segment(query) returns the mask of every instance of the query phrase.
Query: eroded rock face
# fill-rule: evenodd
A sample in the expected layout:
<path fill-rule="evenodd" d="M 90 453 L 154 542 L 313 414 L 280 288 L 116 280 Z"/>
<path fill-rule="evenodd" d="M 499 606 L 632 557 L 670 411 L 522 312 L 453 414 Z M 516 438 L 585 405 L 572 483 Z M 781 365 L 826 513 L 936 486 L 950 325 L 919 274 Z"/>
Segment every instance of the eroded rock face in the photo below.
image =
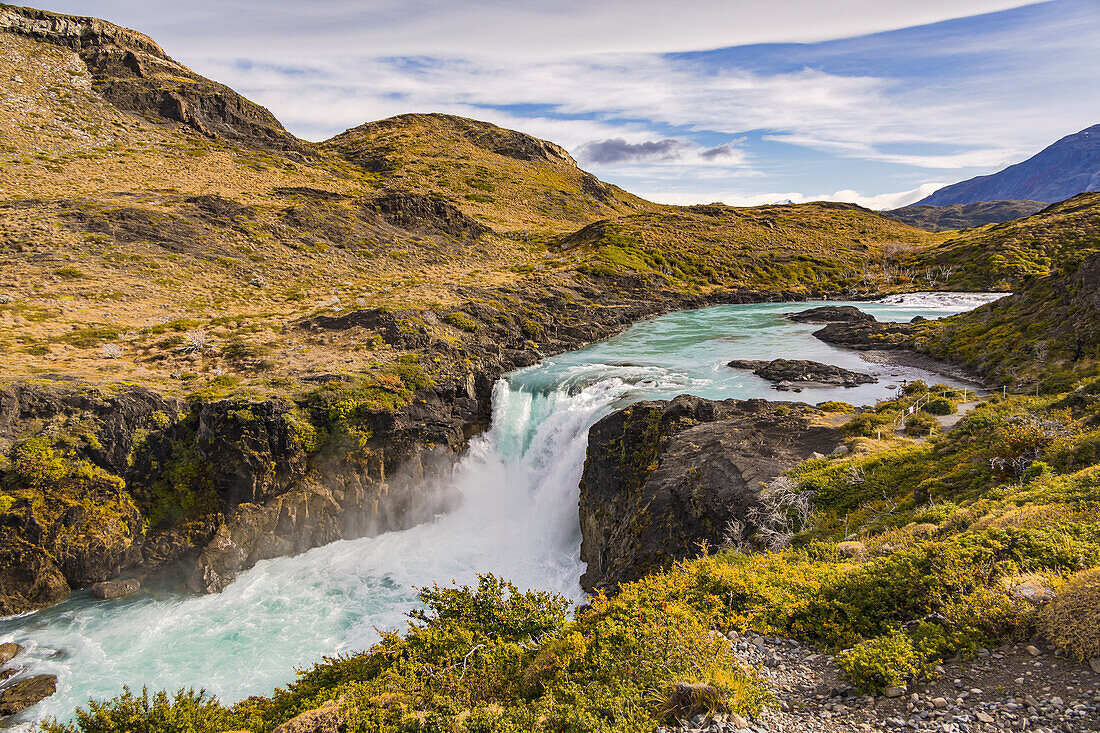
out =
<path fill-rule="evenodd" d="M 213 469 L 213 482 L 229 513 L 242 503 L 261 503 L 283 493 L 306 472 L 308 455 L 296 438 L 287 416 L 294 406 L 282 400 L 259 402 L 223 400 L 202 405 L 198 411 L 197 448 Z"/>
<path fill-rule="evenodd" d="M 808 387 L 829 387 L 833 386 L 852 387 L 877 382 L 876 377 L 835 366 L 811 361 L 777 359 L 772 361 L 734 360 L 727 365 L 733 368 L 753 370 L 756 375 L 775 383 L 775 389 L 783 391 Z"/>
<path fill-rule="evenodd" d="M 371 202 L 385 220 L 411 231 L 441 233 L 456 237 L 466 237 L 477 238 L 487 233 L 489 229 L 476 220 L 468 216 L 451 203 L 434 197 L 414 193 L 394 191 L 377 196 Z"/>
<path fill-rule="evenodd" d="M 0 616 L 9 616 L 43 607 L 60 601 L 71 591 L 64 576 L 54 560 L 46 551 L 27 542 L 10 533 L 0 531 L 0 610 Z"/>
<path fill-rule="evenodd" d="M 858 322 L 872 322 L 876 320 L 872 315 L 865 313 L 853 306 L 822 306 L 787 315 L 788 319 L 796 322 L 807 323 Z"/>
<path fill-rule="evenodd" d="M 683 395 L 671 401 L 641 402 L 601 419 L 590 431 L 587 458 L 580 485 L 581 557 L 588 564 L 581 585 L 589 593 L 601 588 L 613 590 L 620 584 L 675 561 L 695 555 L 703 541 L 718 546 L 730 519 L 745 520 L 750 509 L 757 505 L 762 486 L 815 453 L 829 454 L 841 441 L 840 431 L 812 422 L 820 413 L 809 405 L 750 400 L 713 401 Z"/>
<path fill-rule="evenodd" d="M 229 88 L 199 75 L 167 56 L 161 48 L 147 36 L 96 18 L 60 14 L 28 8 L 5 6 L 0 9 L 0 31 L 15 33 L 70 49 L 84 61 L 96 82 L 100 94 L 117 108 L 142 115 L 160 122 L 179 122 L 206 136 L 221 138 L 252 147 L 308 154 L 308 147 L 287 132 L 268 110 L 247 100 Z"/>

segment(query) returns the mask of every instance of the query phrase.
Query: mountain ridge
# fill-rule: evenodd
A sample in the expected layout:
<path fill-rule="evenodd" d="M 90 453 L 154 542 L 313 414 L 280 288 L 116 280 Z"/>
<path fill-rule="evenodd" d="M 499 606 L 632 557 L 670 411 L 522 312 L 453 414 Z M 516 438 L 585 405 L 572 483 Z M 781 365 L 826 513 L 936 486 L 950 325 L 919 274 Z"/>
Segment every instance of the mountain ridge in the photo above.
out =
<path fill-rule="evenodd" d="M 1077 194 L 1100 189 L 1100 123 L 1064 137 L 1027 159 L 995 173 L 970 179 L 944 187 L 919 201 L 914 205 L 939 205 L 1016 200 L 1032 200 L 1053 203 L 1067 199 Z"/>

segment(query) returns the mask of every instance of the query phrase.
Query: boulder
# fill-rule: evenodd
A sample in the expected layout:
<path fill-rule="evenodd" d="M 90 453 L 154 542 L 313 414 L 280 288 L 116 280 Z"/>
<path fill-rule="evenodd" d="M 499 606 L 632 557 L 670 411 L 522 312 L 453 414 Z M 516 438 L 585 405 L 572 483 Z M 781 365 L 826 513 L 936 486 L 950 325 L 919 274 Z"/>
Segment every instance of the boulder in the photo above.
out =
<path fill-rule="evenodd" d="M 805 323 L 863 322 L 876 322 L 874 316 L 863 312 L 853 306 L 822 306 L 787 315 L 788 319 L 796 322 Z"/>
<path fill-rule="evenodd" d="M 815 452 L 830 453 L 843 437 L 838 429 L 813 423 L 821 413 L 809 405 L 751 400 L 714 401 L 683 395 L 671 401 L 639 402 L 602 419 L 590 430 L 587 457 L 580 485 L 581 557 L 588 565 L 581 584 L 588 593 L 600 588 L 611 590 L 654 569 L 697 554 L 702 542 L 714 547 L 724 543 L 732 520 L 751 530 L 750 510 L 757 506 L 763 487 Z"/>
<path fill-rule="evenodd" d="M 824 342 L 858 350 L 905 349 L 912 349 L 912 338 L 918 333 L 914 324 L 882 323 L 871 321 L 860 321 L 858 322 L 834 322 L 813 333 L 813 336 Z"/>
<path fill-rule="evenodd" d="M 23 651 L 24 649 L 21 645 L 11 642 L 0 644 L 0 666 L 10 661 Z"/>
<path fill-rule="evenodd" d="M 665 716 L 666 720 L 673 721 L 682 721 L 689 720 L 699 715 L 707 715 L 718 711 L 711 708 L 711 701 L 722 699 L 722 694 L 712 685 L 705 683 L 676 682 L 673 686 Z"/>
<path fill-rule="evenodd" d="M 56 692 L 57 677 L 53 675 L 40 675 L 16 682 L 0 692 L 0 716 L 8 716 L 20 713 Z"/>
<path fill-rule="evenodd" d="M 1056 598 L 1056 591 L 1039 575 L 1020 575 L 1004 579 L 1004 584 L 1012 596 L 1026 601 L 1036 606 L 1045 605 Z"/>
<path fill-rule="evenodd" d="M 91 595 L 98 600 L 111 600 L 126 597 L 138 592 L 141 588 L 141 582 L 137 579 L 107 581 L 96 583 L 91 586 Z"/>
<path fill-rule="evenodd" d="M 727 364 L 733 368 L 753 370 L 756 375 L 775 383 L 775 389 L 782 391 L 806 387 L 829 387 L 834 386 L 853 387 L 877 382 L 876 377 L 835 366 L 804 360 L 776 359 L 771 361 L 743 360 L 734 360 Z"/>

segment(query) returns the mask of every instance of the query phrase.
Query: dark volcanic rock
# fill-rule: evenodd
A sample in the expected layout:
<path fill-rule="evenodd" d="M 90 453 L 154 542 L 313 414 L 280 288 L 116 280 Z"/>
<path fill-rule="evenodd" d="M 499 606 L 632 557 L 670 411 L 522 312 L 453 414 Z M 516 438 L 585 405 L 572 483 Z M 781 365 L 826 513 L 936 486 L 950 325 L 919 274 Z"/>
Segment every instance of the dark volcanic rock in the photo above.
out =
<path fill-rule="evenodd" d="M 872 322 L 876 320 L 872 315 L 865 313 L 853 306 L 822 306 L 787 315 L 788 319 L 792 321 L 804 323 L 862 322 Z"/>
<path fill-rule="evenodd" d="M 669 402 L 641 402 L 601 419 L 590 431 L 587 458 L 580 485 L 581 556 L 588 566 L 581 583 L 585 590 L 610 589 L 678 559 L 694 556 L 704 541 L 713 546 L 721 544 L 729 520 L 745 520 L 749 510 L 758 504 L 760 487 L 815 453 L 830 454 L 841 441 L 840 431 L 812 423 L 819 411 L 807 405 L 751 400 L 712 401 L 682 395 Z"/>
<path fill-rule="evenodd" d="M 93 597 L 99 600 L 111 600 L 126 597 L 137 593 L 141 588 L 141 584 L 139 580 L 135 579 L 128 579 L 126 580 L 106 581 L 93 584 L 90 589 Z"/>
<path fill-rule="evenodd" d="M 287 416 L 293 408 L 291 404 L 277 400 L 258 402 L 224 400 L 204 404 L 199 408 L 196 442 L 199 451 L 213 469 L 212 481 L 230 513 L 242 503 L 260 503 L 283 493 L 306 473 L 308 455 L 296 438 Z"/>
<path fill-rule="evenodd" d="M 917 332 L 913 324 L 866 322 L 839 322 L 830 324 L 814 333 L 815 337 L 825 342 L 859 350 L 896 349 L 911 349 L 911 337 Z"/>
<path fill-rule="evenodd" d="M 447 201 L 422 194 L 397 191 L 381 194 L 370 201 L 385 220 L 397 226 L 416 232 L 440 233 L 456 237 L 467 237 L 476 238 L 488 233 L 489 229 Z"/>
<path fill-rule="evenodd" d="M 53 675 L 40 675 L 16 682 L 0 692 L 0 717 L 18 714 L 56 692 L 57 677 Z"/>
<path fill-rule="evenodd" d="M 65 598 L 71 590 L 63 574 L 52 557 L 43 549 L 23 540 L 5 528 L 0 530 L 0 616 L 15 615 L 53 604 Z"/>
<path fill-rule="evenodd" d="M 776 359 L 771 361 L 735 360 L 727 364 L 733 368 L 753 370 L 758 376 L 776 383 L 775 389 L 785 391 L 793 388 L 810 387 L 825 387 L 836 386 L 851 387 L 877 382 L 876 377 L 834 366 L 803 360 Z"/>

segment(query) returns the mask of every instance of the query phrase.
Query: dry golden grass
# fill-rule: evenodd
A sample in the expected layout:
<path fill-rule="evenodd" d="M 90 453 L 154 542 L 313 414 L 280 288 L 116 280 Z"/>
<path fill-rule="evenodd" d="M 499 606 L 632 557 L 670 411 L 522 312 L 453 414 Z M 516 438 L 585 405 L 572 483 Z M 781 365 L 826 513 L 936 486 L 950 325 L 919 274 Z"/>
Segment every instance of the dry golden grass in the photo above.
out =
<path fill-rule="evenodd" d="M 533 289 L 533 279 L 567 282 L 576 276 L 642 274 L 659 287 L 691 293 L 738 287 L 813 288 L 843 268 L 855 271 L 936 238 L 853 207 L 815 205 L 707 211 L 658 206 L 594 179 L 557 146 L 481 122 L 440 115 L 408 115 L 362 126 L 318 146 L 303 145 L 306 155 L 263 152 L 200 134 L 190 127 L 122 112 L 103 98 L 83 61 L 67 49 L 0 32 L 0 333 L 0 384 L 58 373 L 98 383 L 132 381 L 183 394 L 218 377 L 238 380 L 236 389 L 261 393 L 297 389 L 301 376 L 338 371 L 362 374 L 398 355 L 366 334 L 306 332 L 293 325 L 309 315 L 368 307 L 427 309 L 453 306 L 465 301 L 467 287 Z M 468 239 L 429 225 L 414 232 L 392 223 L 374 209 L 373 199 L 385 191 L 409 191 L 445 200 L 493 231 Z M 657 252 L 672 267 L 635 266 L 637 253 L 579 230 L 600 220 L 642 254 Z M 439 336 L 452 341 L 469 337 L 457 329 L 441 326 Z M 170 59 L 152 73 L 171 76 Z"/>

